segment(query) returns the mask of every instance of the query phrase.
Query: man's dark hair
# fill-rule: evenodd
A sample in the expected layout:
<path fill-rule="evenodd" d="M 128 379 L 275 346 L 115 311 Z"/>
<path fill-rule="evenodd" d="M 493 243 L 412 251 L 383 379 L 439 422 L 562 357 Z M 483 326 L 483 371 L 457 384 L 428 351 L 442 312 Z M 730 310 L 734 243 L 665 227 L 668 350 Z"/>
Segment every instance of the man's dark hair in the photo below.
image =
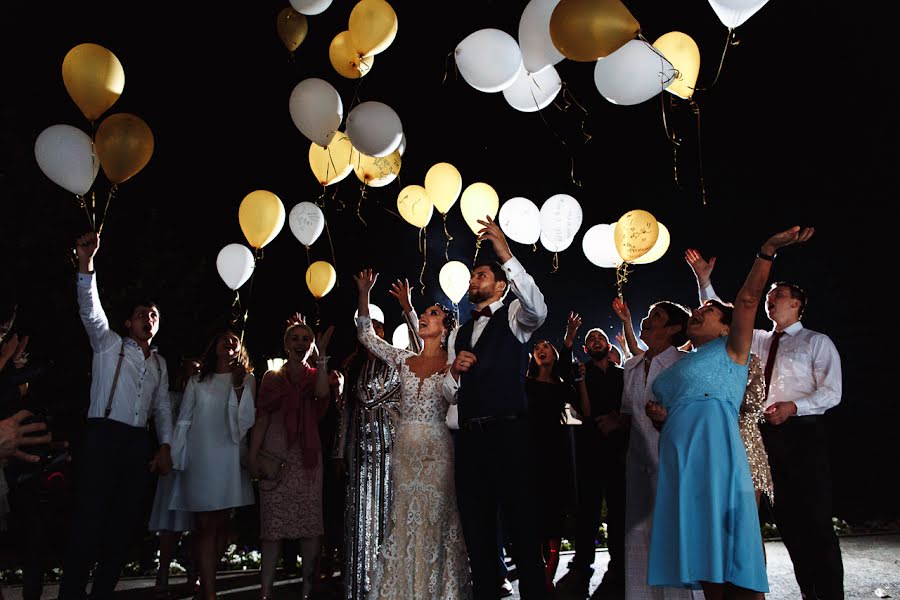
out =
<path fill-rule="evenodd" d="M 784 287 L 789 289 L 792 298 L 800 301 L 800 304 L 798 318 L 802 319 L 807 304 L 808 298 L 807 293 L 799 285 L 789 282 L 782 281 L 773 283 L 770 287 L 770 291 L 778 287 Z"/>
<path fill-rule="evenodd" d="M 672 342 L 674 346 L 679 347 L 685 344 L 688 340 L 686 332 L 688 319 L 690 318 L 690 311 L 685 307 L 679 304 L 669 301 L 659 301 L 650 306 L 650 311 L 657 306 L 667 314 L 667 322 L 665 326 L 678 325 L 680 329 L 673 336 Z"/>
<path fill-rule="evenodd" d="M 139 296 L 133 296 L 129 299 L 129 303 L 127 305 L 127 311 L 125 316 L 126 320 L 130 320 L 134 313 L 135 309 L 141 306 L 155 308 L 160 317 L 162 311 L 159 304 L 147 296 L 137 295 Z"/>
<path fill-rule="evenodd" d="M 489 260 L 484 260 L 476 263 L 473 268 L 472 271 L 484 266 L 489 267 L 494 275 L 496 281 L 501 281 L 507 283 L 507 289 L 508 287 L 508 279 L 506 274 L 501 265 L 497 261 Z"/>
<path fill-rule="evenodd" d="M 734 307 L 732 304 L 723 302 L 716 299 L 707 299 L 703 304 L 703 306 L 713 306 L 720 310 L 722 314 L 720 321 L 724 324 L 730 326 L 732 322 Z"/>

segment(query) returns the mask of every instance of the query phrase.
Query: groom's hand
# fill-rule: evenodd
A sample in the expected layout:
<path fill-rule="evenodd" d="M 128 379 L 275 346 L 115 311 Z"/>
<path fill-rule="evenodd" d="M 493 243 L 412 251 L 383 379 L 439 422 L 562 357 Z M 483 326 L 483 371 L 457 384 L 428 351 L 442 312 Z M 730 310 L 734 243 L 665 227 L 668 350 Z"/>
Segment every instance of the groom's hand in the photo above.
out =
<path fill-rule="evenodd" d="M 462 351 L 456 355 L 455 359 L 452 364 L 450 370 L 454 378 L 458 380 L 460 373 L 468 372 L 477 362 L 477 357 L 472 352 L 466 351 Z"/>

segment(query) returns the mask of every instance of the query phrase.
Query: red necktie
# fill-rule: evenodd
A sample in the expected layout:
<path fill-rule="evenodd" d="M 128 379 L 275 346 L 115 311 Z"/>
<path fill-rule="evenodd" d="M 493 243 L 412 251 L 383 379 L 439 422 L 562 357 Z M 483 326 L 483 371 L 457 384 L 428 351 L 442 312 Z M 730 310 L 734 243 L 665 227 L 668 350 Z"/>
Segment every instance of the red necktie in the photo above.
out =
<path fill-rule="evenodd" d="M 476 319 L 480 317 L 486 317 L 490 318 L 492 315 L 492 311 L 489 305 L 479 310 L 474 310 L 472 314 L 472 320 Z"/>
<path fill-rule="evenodd" d="M 764 370 L 764 375 L 766 386 L 766 396 L 768 399 L 769 388 L 780 338 L 784 335 L 783 331 L 779 332 L 777 331 L 773 333 L 772 339 L 767 358 L 767 361 Z"/>

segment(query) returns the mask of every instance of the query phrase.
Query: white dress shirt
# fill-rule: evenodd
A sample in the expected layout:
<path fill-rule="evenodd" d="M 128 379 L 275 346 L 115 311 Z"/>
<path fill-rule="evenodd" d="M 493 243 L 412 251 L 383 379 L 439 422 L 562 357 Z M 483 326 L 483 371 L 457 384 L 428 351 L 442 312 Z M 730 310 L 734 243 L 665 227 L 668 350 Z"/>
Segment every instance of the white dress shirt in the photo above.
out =
<path fill-rule="evenodd" d="M 532 278 L 516 258 L 512 256 L 502 267 L 506 274 L 509 284 L 509 291 L 518 297 L 509 304 L 508 316 L 510 329 L 517 339 L 523 343 L 529 340 L 533 332 L 541 326 L 547 317 L 548 310 L 542 293 Z M 456 403 L 460 385 L 448 370 L 443 382 L 443 392 L 446 398 L 452 405 Z M 489 321 L 488 317 L 480 316 L 474 322 L 471 343 L 473 348 Z M 448 364 L 452 364 L 455 359 L 455 343 L 459 326 L 450 335 L 448 341 Z M 505 304 L 500 300 L 489 305 L 493 314 Z M 480 360 L 489 360 L 489 357 L 475 357 Z"/>
<path fill-rule="evenodd" d="M 134 427 L 146 427 L 152 409 L 160 444 L 170 444 L 172 435 L 172 419 L 168 386 L 167 362 L 152 347 L 150 357 L 145 357 L 143 351 L 131 337 L 124 339 L 124 353 L 112 403 L 109 418 Z M 123 340 L 120 335 L 110 329 L 107 317 L 101 305 L 94 274 L 77 273 L 77 290 L 80 315 L 94 352 L 92 365 L 91 402 L 87 418 L 104 418 Z"/>
<path fill-rule="evenodd" d="M 842 392 L 842 376 L 840 356 L 833 342 L 827 335 L 807 329 L 799 321 L 784 329 L 784 335 L 780 338 L 772 373 L 766 407 L 778 402 L 793 401 L 797 408 L 796 416 L 819 415 L 840 403 Z M 753 333 L 751 352 L 758 355 L 763 366 L 767 363 L 774 331 L 755 329 Z M 718 298 L 711 284 L 699 290 L 701 301 Z"/>

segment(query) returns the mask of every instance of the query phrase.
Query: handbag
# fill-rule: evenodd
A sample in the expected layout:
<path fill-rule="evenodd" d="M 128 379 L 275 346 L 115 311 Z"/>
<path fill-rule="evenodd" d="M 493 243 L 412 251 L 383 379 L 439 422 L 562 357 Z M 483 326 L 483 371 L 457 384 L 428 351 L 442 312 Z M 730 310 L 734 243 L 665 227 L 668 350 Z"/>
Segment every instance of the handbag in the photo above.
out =
<path fill-rule="evenodd" d="M 257 452 L 257 463 L 258 471 L 256 480 L 259 484 L 261 489 L 268 491 L 275 489 L 279 483 L 284 473 L 284 468 L 286 464 L 286 458 L 278 455 L 271 451 L 265 448 L 265 442 L 269 427 L 271 423 L 271 413 L 265 429 L 259 450 Z"/>

